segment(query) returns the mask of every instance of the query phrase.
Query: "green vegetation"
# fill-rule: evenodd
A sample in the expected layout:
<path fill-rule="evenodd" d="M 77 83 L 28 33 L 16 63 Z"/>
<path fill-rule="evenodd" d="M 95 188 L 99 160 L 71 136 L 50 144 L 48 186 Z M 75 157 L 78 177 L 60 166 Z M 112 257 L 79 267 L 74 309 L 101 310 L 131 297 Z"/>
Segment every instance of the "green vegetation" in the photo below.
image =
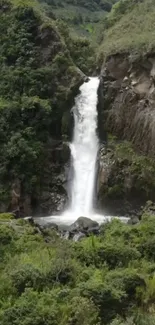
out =
<path fill-rule="evenodd" d="M 64 38 L 66 44 L 72 58 L 77 67 L 79 67 L 85 74 L 90 75 L 96 67 L 95 66 L 95 50 L 91 43 L 92 42 L 88 39 L 83 37 L 71 36 L 70 35 L 69 28 L 67 24 L 63 21 L 61 20 L 57 22 L 57 25 L 60 33 Z"/>
<path fill-rule="evenodd" d="M 112 157 L 113 163 L 111 169 L 111 175 L 109 181 L 107 185 L 103 187 L 103 196 L 112 199 L 117 199 L 130 196 L 138 196 L 146 201 L 154 198 L 155 184 L 155 168 L 154 159 L 143 155 L 137 154 L 134 149 L 132 144 L 126 141 L 119 143 L 115 136 L 114 138 L 109 137 L 109 146 L 113 151 Z"/>
<path fill-rule="evenodd" d="M 55 232 L 47 229 L 41 234 L 35 226 L 31 226 L 25 221 L 9 221 L 4 224 L 0 222 L 0 254 L 1 258 L 0 271 L 0 325 L 14 325 L 18 324 L 25 325 L 48 325 L 58 324 L 95 325 L 105 324 L 114 325 L 153 325 L 155 321 L 155 280 L 154 276 L 155 268 L 154 240 L 155 232 L 155 216 L 145 212 L 140 223 L 134 226 L 122 224 L 118 219 L 101 226 L 101 233 L 98 237 L 94 236 L 84 239 L 80 242 L 75 243 L 61 239 Z"/>
<path fill-rule="evenodd" d="M 0 0 L 0 67 L 1 71 L 0 78 L 0 136 L 1 140 L 0 153 L 1 158 L 0 171 L 0 206 L 2 203 L 2 211 L 8 208 L 11 185 L 17 178 L 20 182 L 23 197 L 26 194 L 37 198 L 43 189 L 44 175 L 44 170 L 49 164 L 47 156 L 49 143 L 51 138 L 61 139 L 62 132 L 61 127 L 61 122 L 64 112 L 69 109 L 72 104 L 74 95 L 82 81 L 82 76 L 75 65 L 64 40 L 64 37 L 58 33 L 58 28 L 55 22 L 42 13 L 37 1 L 27 1 L 7 0 Z"/>
<path fill-rule="evenodd" d="M 82 35 L 88 37 L 88 36 L 92 37 L 92 35 L 95 31 L 97 24 L 104 15 L 111 10 L 113 4 L 119 0 L 77 0 L 39 0 L 44 6 L 45 11 L 50 17 L 54 17 L 58 19 L 61 19 L 67 23 L 70 27 L 70 31 L 74 34 Z"/>
<path fill-rule="evenodd" d="M 124 166 L 126 174 L 131 175 L 134 180 L 133 182 L 134 184 L 134 188 L 138 190 L 138 188 L 142 192 L 144 191 L 147 198 L 151 198 L 155 190 L 155 167 L 154 160 L 146 156 L 137 154 L 134 150 L 131 144 L 131 143 L 125 141 L 125 142 L 116 145 L 115 154 L 115 156 L 120 165 Z"/>
<path fill-rule="evenodd" d="M 108 16 L 104 19 L 101 25 L 102 34 L 102 38 L 103 42 L 100 51 L 100 55 L 105 57 L 105 56 L 119 52 L 123 52 L 146 53 L 155 49 L 155 40 L 154 29 L 155 25 L 154 18 L 155 13 L 154 0 L 121 0 L 113 6 L 112 10 Z"/>
<path fill-rule="evenodd" d="M 10 213 L 0 213 L 0 221 L 6 221 L 14 219 L 13 215 Z"/>
<path fill-rule="evenodd" d="M 79 69 L 88 74 L 95 70 L 94 61 L 95 51 L 88 39 L 75 37 L 76 33 L 83 32 L 86 36 L 94 33 L 95 26 L 107 11 L 111 13 L 102 20 L 99 38 L 103 40 L 101 56 L 123 51 L 142 53 L 154 49 L 155 42 L 154 27 L 154 18 L 155 12 L 153 0 L 121 0 L 112 7 L 116 0 L 45 0 L 41 1 L 33 0 L 0 0 L 0 138 L 1 142 L 0 151 L 1 160 L 0 167 L 0 210 L 7 211 L 10 201 L 10 190 L 14 182 L 19 181 L 22 198 L 27 195 L 31 201 L 38 205 L 41 194 L 49 188 L 45 183 L 45 175 L 55 176 L 54 166 L 51 167 L 51 142 L 61 140 L 68 127 L 67 122 L 69 109 L 79 86 L 84 79 Z M 76 243 L 62 239 L 57 232 L 47 228 L 42 230 L 24 220 L 15 220 L 13 215 L 8 213 L 0 213 L 0 325 L 155 325 L 155 207 L 149 202 L 140 217 L 141 221 L 134 226 L 122 224 L 118 219 L 101 226 L 100 235 L 87 237 Z M 139 194 L 146 199 L 151 199 L 155 191 L 155 170 L 154 161 L 150 158 L 136 154 L 129 142 L 119 143 L 111 138 L 110 145 L 113 151 L 111 158 L 113 161 L 111 178 L 104 191 L 104 197 L 119 199 L 132 193 L 133 196 Z"/>

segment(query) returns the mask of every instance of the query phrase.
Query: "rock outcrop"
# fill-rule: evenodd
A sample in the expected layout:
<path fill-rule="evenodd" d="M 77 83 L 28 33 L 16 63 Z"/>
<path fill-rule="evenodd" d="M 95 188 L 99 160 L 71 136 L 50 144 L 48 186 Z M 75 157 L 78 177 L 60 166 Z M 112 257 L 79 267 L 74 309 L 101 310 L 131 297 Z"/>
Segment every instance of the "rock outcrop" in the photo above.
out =
<path fill-rule="evenodd" d="M 45 218 L 34 218 L 34 224 L 38 226 L 43 233 L 46 232 L 46 229 L 49 230 L 53 229 L 57 231 L 58 235 L 67 240 L 70 239 L 76 242 L 86 237 L 88 237 L 94 234 L 95 235 L 99 235 L 100 231 L 100 225 L 95 221 L 85 217 L 80 217 L 71 225 L 60 224 L 58 222 L 58 225 L 54 223 L 53 223 L 52 219 L 44 217 Z"/>
<path fill-rule="evenodd" d="M 101 81 L 99 89 L 99 132 L 102 142 L 106 141 L 105 133 L 118 139 L 111 144 L 102 148 L 100 154 L 100 167 L 98 179 L 98 198 L 100 204 L 107 213 L 122 214 L 137 214 L 142 204 L 143 206 L 148 199 L 155 201 L 154 188 L 155 190 L 154 176 L 155 168 L 153 160 L 155 156 L 155 134 L 154 130 L 155 122 L 155 54 L 153 53 L 143 57 L 134 57 L 126 53 L 122 54 L 117 54 L 107 58 L 107 60 L 103 67 L 101 74 Z"/>
<path fill-rule="evenodd" d="M 132 164 L 131 160 L 124 155 L 124 160 L 121 156 L 119 152 L 117 155 L 116 143 L 114 146 L 110 146 L 110 144 L 108 148 L 103 147 L 100 151 L 100 163 L 97 188 L 98 206 L 103 213 L 105 215 L 122 216 L 131 217 L 132 215 L 136 216 L 139 212 L 141 210 L 141 206 L 148 200 L 149 195 L 153 195 L 153 188 L 148 189 L 146 183 L 146 190 L 144 186 L 145 180 L 145 175 L 142 176 L 141 174 L 132 168 Z M 140 182 L 141 175 L 143 182 Z"/>
<path fill-rule="evenodd" d="M 68 143 L 63 141 L 53 140 L 45 150 L 45 162 L 43 171 L 44 177 L 41 187 L 42 190 L 35 203 L 35 214 L 40 215 L 48 215 L 60 213 L 62 212 L 68 200 L 67 186 L 68 180 L 68 172 L 70 161 L 70 149 Z"/>
<path fill-rule="evenodd" d="M 146 56 L 137 58 L 126 53 L 124 54 L 116 54 L 108 58 L 101 72 L 101 82 L 99 91 L 100 103 L 100 107 L 102 118 L 102 124 L 100 121 L 100 129 L 102 128 L 108 132 L 116 136 L 120 139 L 131 141 L 134 145 L 135 149 L 142 153 L 146 154 L 152 157 L 155 157 L 155 134 L 154 130 L 155 120 L 155 54 L 153 53 Z M 100 130 L 100 134 L 102 134 L 102 130 Z"/>

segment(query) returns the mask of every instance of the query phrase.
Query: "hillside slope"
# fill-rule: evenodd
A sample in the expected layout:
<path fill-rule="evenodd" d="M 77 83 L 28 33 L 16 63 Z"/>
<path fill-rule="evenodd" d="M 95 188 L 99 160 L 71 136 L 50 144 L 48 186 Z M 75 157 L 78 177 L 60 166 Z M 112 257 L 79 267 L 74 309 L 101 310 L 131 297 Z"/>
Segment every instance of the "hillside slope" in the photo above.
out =
<path fill-rule="evenodd" d="M 115 53 L 119 52 L 130 51 L 142 53 L 145 53 L 155 49 L 155 21 L 154 19 L 155 15 L 155 11 L 154 0 L 121 0 L 116 4 L 115 4 L 110 14 L 104 19 L 102 27 L 103 33 L 103 43 L 100 49 L 104 56 Z"/>
<path fill-rule="evenodd" d="M 133 226 L 121 223 L 118 219 L 101 226 L 99 236 L 94 235 L 84 238 L 79 242 L 74 242 L 60 237 L 60 232 L 47 227 L 41 228 L 24 220 L 13 220 L 6 214 L 0 214 L 0 260 L 1 264 L 0 271 L 0 295 L 1 299 L 0 310 L 0 325 L 106 325 L 155 325 L 154 311 L 155 307 L 155 254 L 154 250 L 155 236 L 155 217 L 154 206 L 149 205 L 142 215 L 140 223 Z"/>
<path fill-rule="evenodd" d="M 1 159 L 0 170 L 0 210 L 5 211 L 9 209 L 16 209 L 16 198 L 11 197 L 11 187 L 20 196 L 20 207 L 24 215 L 34 213 L 34 206 L 43 213 L 49 213 L 49 206 L 55 209 L 60 198 L 60 193 L 65 196 L 65 191 L 60 180 L 58 182 L 57 176 L 63 173 L 65 154 L 62 155 L 63 145 L 61 140 L 63 133 L 68 132 L 67 124 L 68 120 L 62 123 L 65 115 L 69 110 L 72 105 L 74 96 L 79 86 L 83 81 L 84 76 L 75 65 L 65 44 L 63 37 L 59 34 L 58 29 L 54 21 L 42 14 L 37 1 L 28 1 L 8 0 L 0 0 L 0 67 L 1 71 L 0 78 L 0 137 L 1 141 L 0 152 Z"/>
<path fill-rule="evenodd" d="M 137 209 L 137 204 L 142 205 L 149 199 L 155 202 L 155 181 L 153 176 L 155 168 L 154 160 L 155 154 L 155 53 L 155 35 L 154 31 L 155 23 L 154 19 L 155 15 L 154 0 L 122 0 L 114 6 L 112 11 L 103 23 L 103 42 L 100 50 L 99 61 L 102 65 L 101 73 L 100 96 L 100 134 L 102 138 L 106 131 L 108 136 L 112 135 L 117 137 L 117 142 L 127 141 L 117 157 L 113 156 L 115 168 L 109 173 L 106 185 L 106 176 L 103 180 L 102 194 L 100 192 L 100 200 L 105 202 L 105 193 L 111 187 L 110 199 L 109 205 L 118 206 L 121 211 L 128 206 L 130 211 Z M 124 157 L 123 163 L 121 155 Z"/>
<path fill-rule="evenodd" d="M 72 33 L 87 36 L 91 36 L 93 32 L 96 25 L 99 21 L 105 14 L 111 10 L 113 4 L 119 0 L 83 0 L 76 1 L 78 0 L 38 0 L 44 5 L 46 12 L 50 15 L 55 15 L 55 17 L 64 20 L 71 28 Z"/>

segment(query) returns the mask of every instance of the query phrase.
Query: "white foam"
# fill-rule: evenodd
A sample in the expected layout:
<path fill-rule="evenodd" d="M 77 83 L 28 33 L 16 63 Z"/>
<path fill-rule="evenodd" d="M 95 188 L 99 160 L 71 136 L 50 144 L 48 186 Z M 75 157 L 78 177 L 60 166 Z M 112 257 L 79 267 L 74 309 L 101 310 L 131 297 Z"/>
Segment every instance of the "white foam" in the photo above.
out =
<path fill-rule="evenodd" d="M 66 214 L 62 214 L 64 219 L 68 220 L 72 214 L 77 216 L 84 215 L 88 215 L 92 212 L 93 206 L 94 187 L 96 170 L 96 163 L 99 144 L 98 138 L 96 133 L 97 125 L 97 103 L 98 99 L 97 92 L 99 84 L 99 78 L 90 78 L 89 81 L 84 83 L 80 88 L 80 94 L 76 97 L 75 101 L 75 105 L 72 110 L 74 115 L 74 134 L 72 143 L 70 144 L 72 160 L 73 175 L 73 179 L 70 185 L 71 187 L 71 199 L 70 203 L 69 210 Z"/>
<path fill-rule="evenodd" d="M 34 218 L 37 222 L 41 224 L 54 223 L 58 225 L 64 225 L 69 226 L 75 222 L 80 216 L 76 216 L 69 214 L 66 213 L 63 215 L 50 216 L 46 217 Z M 98 214 L 94 214 L 92 215 L 87 215 L 86 217 L 90 218 L 92 220 L 97 222 L 101 225 L 103 223 L 109 222 L 114 219 L 118 219 L 125 223 L 127 223 L 129 219 L 130 218 L 122 217 L 109 216 L 105 216 Z"/>

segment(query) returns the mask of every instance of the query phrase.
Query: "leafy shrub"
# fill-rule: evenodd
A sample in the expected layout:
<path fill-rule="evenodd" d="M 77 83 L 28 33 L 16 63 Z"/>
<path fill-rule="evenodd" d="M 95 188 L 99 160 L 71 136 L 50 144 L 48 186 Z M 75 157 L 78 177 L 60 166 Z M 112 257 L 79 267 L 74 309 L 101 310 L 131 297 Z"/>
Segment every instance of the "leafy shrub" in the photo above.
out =
<path fill-rule="evenodd" d="M 10 213 L 1 213 L 0 216 L 0 220 L 5 220 L 3 221 L 7 220 L 5 221 L 9 220 L 14 219 L 14 216 Z"/>
<path fill-rule="evenodd" d="M 142 274 L 138 274 L 137 269 L 128 268 L 124 269 L 119 269 L 112 271 L 111 271 L 106 275 L 105 280 L 106 282 L 110 284 L 115 288 L 121 289 L 125 291 L 126 293 L 126 301 L 124 301 L 127 307 L 129 303 L 134 302 L 135 302 L 136 299 L 137 289 L 139 286 L 143 286 L 145 285 L 145 281 L 143 276 Z"/>
<path fill-rule="evenodd" d="M 130 261 L 135 260 L 140 258 L 140 253 L 134 248 L 120 244 L 115 245 L 113 244 L 107 244 L 102 246 L 98 249 L 97 253 L 99 257 L 101 262 L 105 262 L 106 261 L 108 265 L 112 268 L 119 266 L 119 267 L 126 266 L 128 265 Z"/>
<path fill-rule="evenodd" d="M 99 315 L 103 321 L 103 323 L 107 323 L 117 315 L 117 314 L 122 312 L 122 310 L 123 302 L 126 297 L 126 293 L 121 288 L 117 289 L 110 284 L 104 282 L 104 280 L 95 276 L 92 276 L 87 282 L 79 284 L 80 291 L 83 296 L 93 300 L 95 304 L 99 309 Z"/>
<path fill-rule="evenodd" d="M 1 321 L 2 321 L 1 325 L 13 325 L 17 324 L 28 325 L 41 325 L 56 325 L 71 324 L 82 325 L 80 324 L 89 325 L 99 325 L 98 318 L 97 310 L 92 302 L 85 298 L 77 297 L 73 297 L 72 301 L 68 299 L 67 301 L 59 299 L 62 295 L 60 291 L 50 291 L 39 293 L 30 289 L 29 289 L 17 300 L 13 307 L 7 308 L 0 316 Z"/>
<path fill-rule="evenodd" d="M 71 260 L 66 260 L 59 258 L 54 259 L 52 262 L 51 268 L 47 274 L 48 282 L 56 283 L 60 283 L 64 285 L 70 283 L 74 283 L 76 274 L 76 263 L 75 263 Z"/>
<path fill-rule="evenodd" d="M 15 236 L 15 234 L 12 228 L 8 225 L 0 224 L 0 244 L 1 246 L 10 244 L 13 240 Z"/>
<path fill-rule="evenodd" d="M 12 286 L 13 285 L 17 291 L 18 294 L 20 295 L 24 292 L 27 287 L 31 287 L 35 290 L 39 290 L 38 291 L 42 290 L 46 283 L 45 275 L 41 273 L 41 271 L 30 264 L 26 264 L 16 269 L 11 273 Z"/>
<path fill-rule="evenodd" d="M 79 259 L 87 265 L 96 264 L 94 265 L 98 266 L 102 264 L 107 263 L 110 268 L 112 268 L 126 266 L 130 263 L 130 261 L 139 259 L 141 255 L 139 251 L 135 248 L 131 247 L 130 246 L 126 244 L 126 245 L 121 241 L 116 242 L 112 239 L 108 241 L 103 241 L 103 242 L 99 239 L 95 238 L 95 239 L 90 238 L 82 242 L 80 246 L 76 248 Z"/>

